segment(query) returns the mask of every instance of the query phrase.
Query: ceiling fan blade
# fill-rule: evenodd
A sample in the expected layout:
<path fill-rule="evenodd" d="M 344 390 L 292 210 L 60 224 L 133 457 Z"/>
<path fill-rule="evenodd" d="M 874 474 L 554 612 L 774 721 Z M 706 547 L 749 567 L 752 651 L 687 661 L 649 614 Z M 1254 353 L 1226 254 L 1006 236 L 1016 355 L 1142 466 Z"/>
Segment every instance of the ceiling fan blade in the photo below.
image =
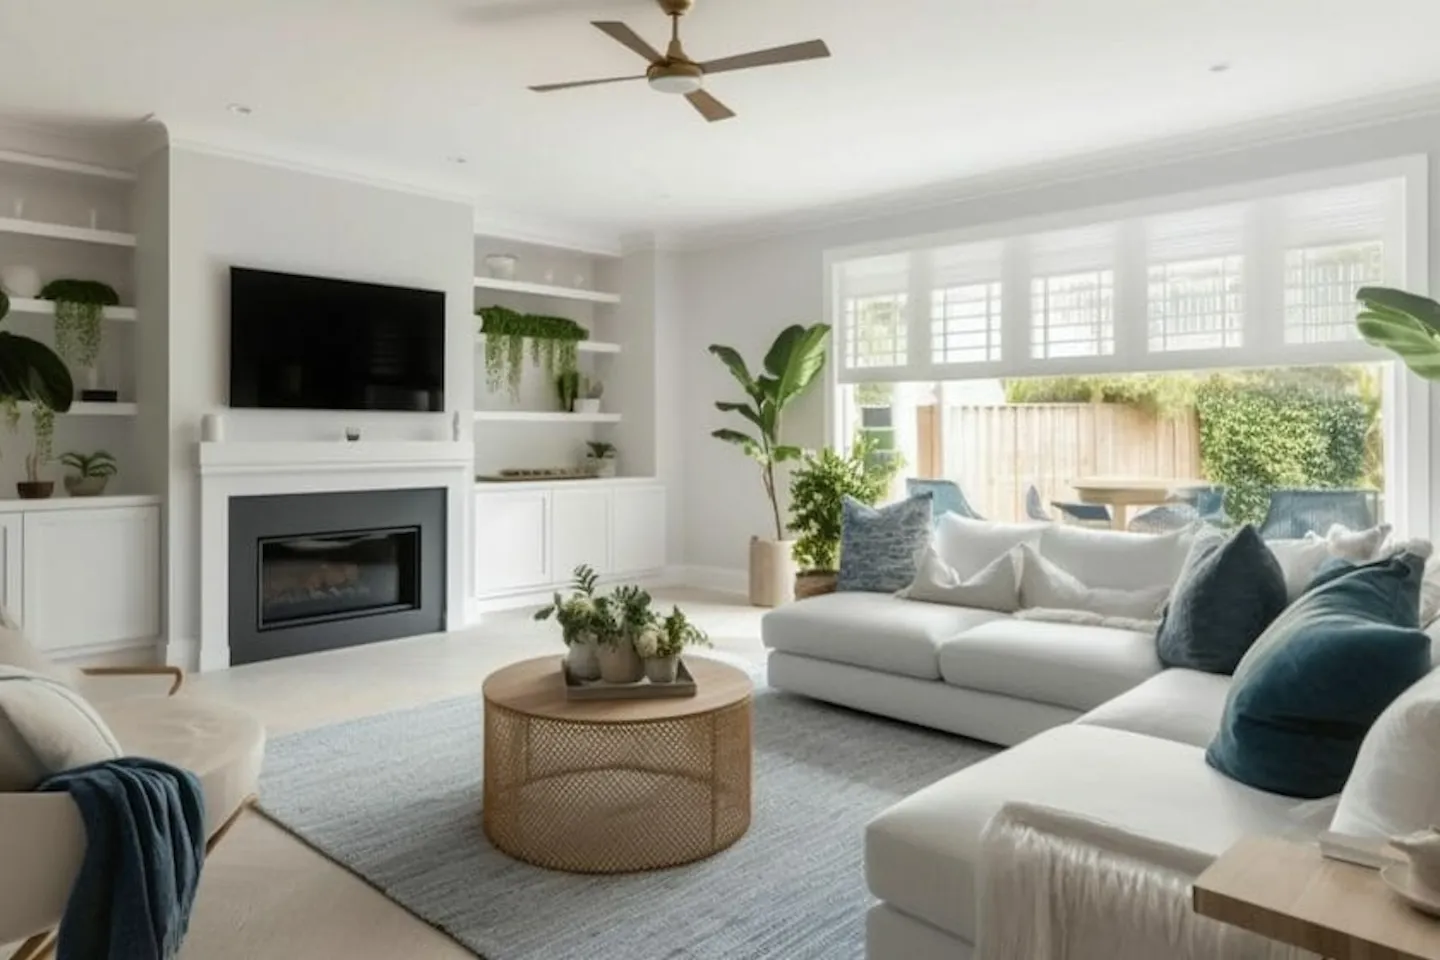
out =
<path fill-rule="evenodd" d="M 715 122 L 733 118 L 736 114 L 707 91 L 702 89 L 685 95 L 687 99 L 708 122 Z"/>
<path fill-rule="evenodd" d="M 625 23 L 616 21 L 592 21 L 592 25 L 631 50 L 643 57 L 649 62 L 653 63 L 663 59 L 661 54 L 650 45 Z"/>
<path fill-rule="evenodd" d="M 813 40 L 700 63 L 701 70 L 708 74 L 809 60 L 825 58 L 831 55 L 827 45 L 821 40 Z"/>
<path fill-rule="evenodd" d="M 535 92 L 551 92 L 561 90 L 645 79 L 645 74 L 632 76 L 617 77 L 584 81 L 549 84 L 530 86 L 529 89 Z"/>

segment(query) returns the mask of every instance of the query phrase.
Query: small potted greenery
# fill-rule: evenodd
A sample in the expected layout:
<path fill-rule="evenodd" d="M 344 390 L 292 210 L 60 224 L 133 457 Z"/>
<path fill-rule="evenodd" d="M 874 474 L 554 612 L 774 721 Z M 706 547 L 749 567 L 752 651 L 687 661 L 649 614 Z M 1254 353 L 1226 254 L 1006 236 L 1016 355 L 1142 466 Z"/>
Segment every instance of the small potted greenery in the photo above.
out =
<path fill-rule="evenodd" d="M 616 476 L 617 468 L 617 450 L 614 444 L 601 441 L 587 441 L 586 466 L 591 469 L 595 477 L 612 478 Z"/>
<path fill-rule="evenodd" d="M 677 675 L 680 657 L 687 646 L 702 645 L 709 646 L 709 640 L 705 633 L 692 623 L 677 605 L 668 616 L 646 627 L 636 638 L 635 647 L 644 664 L 645 675 L 651 683 L 675 683 Z"/>
<path fill-rule="evenodd" d="M 25 459 L 26 480 L 17 482 L 17 494 L 22 499 L 48 499 L 54 492 L 54 481 L 40 479 L 40 472 L 52 460 L 54 422 L 55 412 L 45 404 L 37 402 L 33 407 L 34 445 Z"/>
<path fill-rule="evenodd" d="M 648 612 L 650 596 L 636 586 L 619 587 L 612 595 L 597 597 L 594 602 L 594 614 L 592 628 L 599 646 L 598 653 L 600 678 L 607 683 L 628 684 L 637 682 L 644 677 L 643 664 L 635 650 L 633 637 L 648 624 L 646 618 L 654 616 Z"/>
<path fill-rule="evenodd" d="M 104 308 L 119 305 L 119 296 L 113 287 L 99 281 L 66 278 L 49 281 L 40 291 L 39 298 L 54 302 L 56 353 L 86 373 L 89 388 L 81 392 L 81 400 L 111 402 L 116 399 L 115 392 L 99 388 L 98 363 L 103 340 Z"/>
<path fill-rule="evenodd" d="M 828 448 L 816 453 L 807 453 L 801 465 L 793 472 L 790 484 L 791 506 L 790 531 L 796 535 L 793 553 L 798 570 L 795 581 L 795 598 L 801 599 L 835 591 L 842 534 L 843 500 L 848 495 L 871 507 L 883 499 L 903 462 L 900 458 L 877 452 L 871 439 L 860 434 L 844 456 Z"/>
<path fill-rule="evenodd" d="M 579 395 L 581 376 L 577 370 L 567 370 L 556 376 L 556 387 L 562 412 L 573 412 L 575 402 Z"/>
<path fill-rule="evenodd" d="M 594 680 L 600 677 L 598 646 L 594 631 L 596 616 L 596 603 L 595 590 L 598 577 L 594 570 L 586 564 L 574 569 L 571 596 L 563 599 L 559 592 L 555 593 L 551 604 L 538 611 L 533 618 L 538 621 L 548 620 L 553 616 L 562 628 L 562 637 L 567 647 L 566 665 L 571 675 L 578 680 Z"/>
<path fill-rule="evenodd" d="M 584 414 L 596 414 L 600 412 L 604 389 L 604 383 L 597 379 L 584 378 L 580 397 L 574 401 L 574 412 Z"/>
<path fill-rule="evenodd" d="M 61 456 L 60 463 L 76 472 L 64 476 L 64 483 L 67 493 L 73 497 L 92 497 L 102 495 L 110 478 L 118 472 L 118 465 L 113 455 L 103 449 L 90 454 L 75 452 L 67 452 Z"/>

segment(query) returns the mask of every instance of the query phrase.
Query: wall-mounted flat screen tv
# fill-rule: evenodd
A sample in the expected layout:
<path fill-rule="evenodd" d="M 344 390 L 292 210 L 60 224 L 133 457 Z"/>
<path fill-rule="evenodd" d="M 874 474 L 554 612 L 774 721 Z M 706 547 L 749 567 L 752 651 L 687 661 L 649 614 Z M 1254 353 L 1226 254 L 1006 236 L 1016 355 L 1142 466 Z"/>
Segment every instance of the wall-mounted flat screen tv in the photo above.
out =
<path fill-rule="evenodd" d="M 328 410 L 440 411 L 444 409 L 445 365 L 445 294 L 441 292 L 234 267 L 230 271 L 230 406 L 244 408 L 280 408 Z"/>

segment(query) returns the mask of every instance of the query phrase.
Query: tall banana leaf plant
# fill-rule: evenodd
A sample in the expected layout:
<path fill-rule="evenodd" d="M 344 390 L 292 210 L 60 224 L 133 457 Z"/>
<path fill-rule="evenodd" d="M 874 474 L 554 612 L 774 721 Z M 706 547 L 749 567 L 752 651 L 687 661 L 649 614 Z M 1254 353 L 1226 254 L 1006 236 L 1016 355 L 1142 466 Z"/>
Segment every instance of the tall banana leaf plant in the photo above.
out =
<path fill-rule="evenodd" d="M 1427 297 L 1391 288 L 1379 287 L 1364 287 L 1357 291 L 1357 299 L 1363 307 L 1357 318 L 1358 331 L 1367 342 L 1394 352 L 1414 373 L 1427 380 L 1440 381 L 1440 303 Z"/>
<path fill-rule="evenodd" d="M 824 366 L 826 343 L 831 327 L 822 323 L 808 327 L 793 325 L 782 331 L 764 357 L 763 370 L 752 375 L 744 360 L 734 348 L 712 344 L 708 350 L 723 362 L 748 398 L 744 402 L 723 401 L 715 404 L 721 412 L 740 414 L 755 429 L 750 433 L 730 428 L 716 429 L 711 436 L 737 446 L 759 465 L 763 484 L 772 511 L 776 542 L 784 539 L 784 526 L 781 521 L 775 468 L 778 463 L 799 458 L 803 452 L 799 447 L 783 444 L 781 436 L 782 414 L 787 406 L 806 391 L 816 379 Z"/>
<path fill-rule="evenodd" d="M 73 382 L 67 366 L 52 350 L 39 341 L 5 331 L 0 331 L 0 403 L 12 407 L 19 402 L 31 402 L 55 412 L 64 412 L 70 409 L 73 398 Z M 0 321 L 8 314 L 10 305 L 8 296 L 0 291 Z"/>

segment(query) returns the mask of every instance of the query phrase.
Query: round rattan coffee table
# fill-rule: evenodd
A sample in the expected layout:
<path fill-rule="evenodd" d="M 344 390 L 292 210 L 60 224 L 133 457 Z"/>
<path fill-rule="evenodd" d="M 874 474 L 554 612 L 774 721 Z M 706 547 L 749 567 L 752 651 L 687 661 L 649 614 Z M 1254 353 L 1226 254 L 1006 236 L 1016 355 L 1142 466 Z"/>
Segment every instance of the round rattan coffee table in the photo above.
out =
<path fill-rule="evenodd" d="M 501 852 L 538 866 L 579 873 L 615 873 L 671 867 L 708 857 L 734 843 L 747 831 L 751 819 L 752 684 L 744 672 L 713 660 L 692 656 L 685 661 L 699 688 L 694 697 L 650 700 L 567 701 L 558 656 L 520 662 L 491 674 L 484 682 L 484 755 L 483 822 L 486 835 Z"/>

